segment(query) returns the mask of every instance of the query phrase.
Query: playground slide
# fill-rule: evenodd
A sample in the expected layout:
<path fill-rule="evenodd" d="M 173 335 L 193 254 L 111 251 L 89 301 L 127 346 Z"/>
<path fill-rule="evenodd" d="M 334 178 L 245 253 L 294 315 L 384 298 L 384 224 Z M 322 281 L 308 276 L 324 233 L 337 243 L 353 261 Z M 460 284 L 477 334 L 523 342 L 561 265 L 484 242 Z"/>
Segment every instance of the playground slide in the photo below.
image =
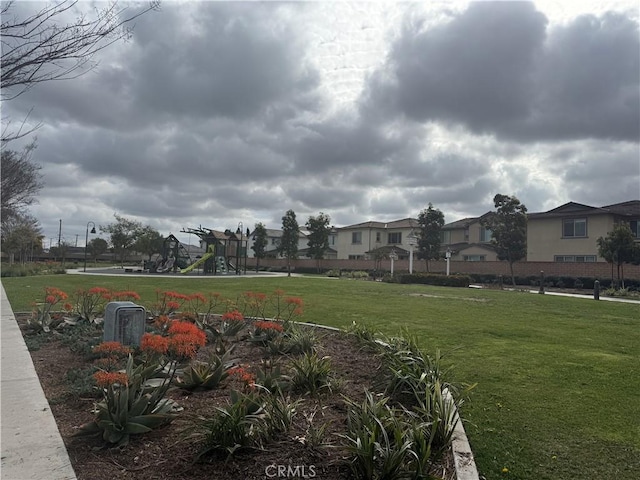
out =
<path fill-rule="evenodd" d="M 194 269 L 195 268 L 204 263 L 205 261 L 214 256 L 214 253 L 205 253 L 199 260 L 189 266 L 185 268 L 180 270 L 180 273 L 184 274 L 188 273 Z"/>

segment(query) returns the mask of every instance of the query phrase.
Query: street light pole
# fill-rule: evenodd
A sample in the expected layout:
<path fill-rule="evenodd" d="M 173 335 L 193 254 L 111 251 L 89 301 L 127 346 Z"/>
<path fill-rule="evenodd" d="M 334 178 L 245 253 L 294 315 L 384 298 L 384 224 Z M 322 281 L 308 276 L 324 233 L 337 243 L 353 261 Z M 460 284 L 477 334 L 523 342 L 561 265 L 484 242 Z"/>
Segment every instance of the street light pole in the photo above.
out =
<path fill-rule="evenodd" d="M 89 224 L 93 225 L 91 232 L 93 234 L 97 233 L 96 232 L 95 223 L 91 221 L 90 220 L 87 224 L 86 229 L 85 246 L 84 251 L 84 265 L 83 272 L 86 272 L 87 256 L 88 239 L 89 231 Z"/>
<path fill-rule="evenodd" d="M 238 224 L 238 228 L 236 233 L 240 232 L 240 241 L 238 245 L 237 257 L 236 274 L 241 274 L 242 266 L 242 255 L 241 257 L 242 252 L 243 230 L 243 224 L 244 223 L 240 222 Z M 245 260 L 245 264 L 246 266 L 246 262 Z"/>
<path fill-rule="evenodd" d="M 393 248 L 389 256 L 391 263 L 390 269 L 391 269 L 390 274 L 393 278 L 394 272 L 394 261 L 398 259 L 398 255 L 395 250 Z"/>
<path fill-rule="evenodd" d="M 407 237 L 407 240 L 409 247 L 410 254 L 409 259 L 409 274 L 413 274 L 413 252 L 414 248 L 417 244 L 417 239 L 415 235 L 414 235 L 412 231 Z"/>

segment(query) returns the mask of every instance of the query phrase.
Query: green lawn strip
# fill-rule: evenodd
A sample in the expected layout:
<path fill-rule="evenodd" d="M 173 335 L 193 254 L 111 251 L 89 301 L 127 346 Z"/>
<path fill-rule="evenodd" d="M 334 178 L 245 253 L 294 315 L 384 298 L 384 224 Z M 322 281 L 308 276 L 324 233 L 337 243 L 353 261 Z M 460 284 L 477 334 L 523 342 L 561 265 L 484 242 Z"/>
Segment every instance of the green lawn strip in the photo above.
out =
<path fill-rule="evenodd" d="M 3 284 L 15 311 L 27 311 L 35 298 L 41 297 L 45 286 L 55 286 L 70 293 L 79 288 L 102 286 L 122 290 L 135 290 L 142 295 L 142 304 L 155 300 L 156 289 L 206 293 L 217 292 L 230 299 L 249 291 L 270 293 L 277 288 L 305 300 L 304 321 L 344 327 L 355 321 L 369 324 L 388 335 L 399 334 L 404 328 L 430 352 L 442 351 L 456 381 L 478 384 L 462 411 L 480 472 L 488 479 L 507 478 L 532 479 L 563 478 L 634 479 L 640 460 L 640 413 L 638 368 L 640 356 L 640 306 L 515 292 L 450 288 L 304 277 L 198 279 L 146 277 L 99 277 L 59 275 L 44 277 L 3 278 Z"/>

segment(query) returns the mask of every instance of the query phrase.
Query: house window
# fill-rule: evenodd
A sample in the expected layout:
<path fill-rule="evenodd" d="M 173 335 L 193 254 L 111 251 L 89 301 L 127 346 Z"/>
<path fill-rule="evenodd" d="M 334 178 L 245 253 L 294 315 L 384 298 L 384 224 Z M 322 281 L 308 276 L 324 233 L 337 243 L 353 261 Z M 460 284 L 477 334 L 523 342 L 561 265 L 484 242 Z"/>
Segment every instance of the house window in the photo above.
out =
<path fill-rule="evenodd" d="M 335 245 L 336 240 L 336 236 L 334 235 L 329 235 L 329 245 Z"/>
<path fill-rule="evenodd" d="M 381 241 L 381 232 L 376 232 L 376 243 L 380 243 Z"/>
<path fill-rule="evenodd" d="M 467 227 L 464 231 L 464 241 L 467 242 L 469 241 L 469 230 Z"/>
<path fill-rule="evenodd" d="M 348 259 L 351 260 L 362 260 L 364 258 L 363 255 L 348 255 Z"/>
<path fill-rule="evenodd" d="M 484 261 L 486 260 L 486 256 L 484 255 L 463 255 L 463 260 L 466 261 Z"/>
<path fill-rule="evenodd" d="M 362 232 L 352 232 L 352 244 L 361 244 L 362 242 Z"/>
<path fill-rule="evenodd" d="M 489 228 L 481 227 L 480 232 L 480 242 L 491 242 L 492 236 L 492 232 Z"/>
<path fill-rule="evenodd" d="M 440 242 L 443 244 L 450 244 L 451 242 L 451 231 L 447 230 L 445 231 L 441 231 L 440 234 Z"/>
<path fill-rule="evenodd" d="M 584 217 L 580 219 L 563 219 L 563 238 L 583 238 L 587 236 L 587 221 Z"/>
<path fill-rule="evenodd" d="M 271 245 L 277 245 L 278 243 L 278 239 L 276 238 L 271 238 Z"/>
<path fill-rule="evenodd" d="M 572 263 L 576 262 L 577 263 L 596 262 L 596 255 L 557 255 L 553 258 L 555 262 L 566 263 Z"/>
<path fill-rule="evenodd" d="M 400 232 L 393 232 L 388 234 L 388 244 L 401 244 L 402 242 L 402 233 Z"/>
<path fill-rule="evenodd" d="M 636 238 L 640 238 L 640 220 L 633 220 L 629 222 L 629 224 L 630 228 L 634 237 Z"/>

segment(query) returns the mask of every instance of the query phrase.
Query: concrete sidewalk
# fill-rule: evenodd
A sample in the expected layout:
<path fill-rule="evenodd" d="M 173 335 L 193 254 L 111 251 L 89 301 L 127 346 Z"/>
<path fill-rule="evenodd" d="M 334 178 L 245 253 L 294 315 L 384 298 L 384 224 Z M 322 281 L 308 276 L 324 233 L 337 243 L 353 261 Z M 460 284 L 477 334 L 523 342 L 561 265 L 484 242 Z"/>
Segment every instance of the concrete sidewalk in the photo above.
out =
<path fill-rule="evenodd" d="M 75 474 L 49 405 L 46 399 L 27 348 L 17 323 L 3 286 L 0 285 L 1 292 L 0 305 L 1 320 L 0 329 L 0 346 L 1 350 L 0 373 L 1 460 L 0 477 L 4 480 L 76 480 Z"/>

